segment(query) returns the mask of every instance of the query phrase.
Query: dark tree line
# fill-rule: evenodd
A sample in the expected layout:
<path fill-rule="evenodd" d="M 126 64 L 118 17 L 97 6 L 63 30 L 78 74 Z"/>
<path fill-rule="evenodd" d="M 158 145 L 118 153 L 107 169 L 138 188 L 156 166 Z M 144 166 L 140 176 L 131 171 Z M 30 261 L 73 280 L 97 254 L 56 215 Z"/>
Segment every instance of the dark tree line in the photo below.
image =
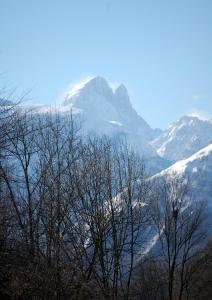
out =
<path fill-rule="evenodd" d="M 56 112 L 41 115 L 31 112 L 21 112 L 14 107 L 1 106 L 0 118 L 0 299 L 161 299 L 210 299 L 211 249 L 210 242 L 206 247 L 206 240 L 202 225 L 204 217 L 204 206 L 191 201 L 187 183 L 177 178 L 166 178 L 160 185 L 147 178 L 143 161 L 124 144 L 115 145 L 107 138 L 81 138 L 79 128 L 70 113 L 62 117 Z M 148 236 L 152 237 L 152 244 L 148 242 Z"/>

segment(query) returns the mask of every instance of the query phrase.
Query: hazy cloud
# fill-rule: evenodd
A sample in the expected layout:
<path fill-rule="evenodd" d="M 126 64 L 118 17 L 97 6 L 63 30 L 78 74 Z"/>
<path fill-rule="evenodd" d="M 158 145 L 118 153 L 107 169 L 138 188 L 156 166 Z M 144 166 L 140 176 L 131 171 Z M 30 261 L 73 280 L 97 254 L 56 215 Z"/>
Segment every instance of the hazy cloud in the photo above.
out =
<path fill-rule="evenodd" d="M 207 120 L 211 119 L 211 116 L 208 114 L 209 113 L 203 110 L 195 109 L 191 109 L 193 110 L 189 111 L 187 115 L 195 117 L 197 117 L 202 120 Z"/>

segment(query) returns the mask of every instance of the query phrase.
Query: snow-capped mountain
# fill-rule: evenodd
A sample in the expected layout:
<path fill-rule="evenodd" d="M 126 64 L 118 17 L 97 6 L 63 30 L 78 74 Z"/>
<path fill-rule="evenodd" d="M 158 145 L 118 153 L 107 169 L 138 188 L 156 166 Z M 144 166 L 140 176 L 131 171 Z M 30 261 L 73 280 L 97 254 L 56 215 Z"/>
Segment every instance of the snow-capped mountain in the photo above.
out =
<path fill-rule="evenodd" d="M 73 112 L 78 113 L 83 123 L 83 130 L 87 133 L 94 133 L 100 135 L 105 134 L 115 138 L 119 137 L 123 137 L 141 153 L 147 156 L 157 156 L 157 154 L 153 147 L 148 142 L 155 137 L 158 131 L 151 128 L 143 118 L 139 116 L 131 104 L 130 99 L 126 87 L 122 84 L 113 90 L 105 79 L 99 76 L 91 79 L 80 84 L 67 93 L 63 106 L 72 108 Z"/>
<path fill-rule="evenodd" d="M 186 159 L 178 161 L 172 165 L 168 168 L 152 176 L 150 179 L 157 189 L 160 184 L 164 182 L 164 179 L 182 178 L 182 180 L 189 183 L 189 187 L 191 198 L 188 200 L 195 201 L 200 201 L 200 203 L 205 203 L 207 209 L 204 216 L 204 224 L 205 228 L 209 235 L 211 235 L 212 225 L 212 218 L 211 220 L 212 212 L 212 143 L 211 143 L 194 154 Z M 154 233 L 154 229 L 151 233 L 151 229 L 148 237 L 146 247 L 141 255 L 144 255 L 152 251 L 158 254 L 159 248 L 160 246 L 158 233 Z M 155 192 L 154 187 L 153 189 L 153 195 Z"/>
<path fill-rule="evenodd" d="M 212 209 L 212 143 L 207 146 L 203 148 L 188 158 L 177 162 L 168 168 L 155 175 L 154 177 L 157 177 L 169 175 L 187 177 L 191 185 L 192 195 L 196 200 L 200 200 L 207 201 L 210 208 Z"/>
<path fill-rule="evenodd" d="M 110 136 L 113 140 L 122 139 L 130 145 L 147 160 L 146 164 L 151 174 L 156 173 L 166 168 L 176 161 L 187 158 L 212 142 L 212 120 L 202 120 L 196 117 L 185 116 L 176 122 L 170 125 L 168 129 L 162 132 L 158 129 L 152 129 L 148 124 L 135 110 L 132 106 L 126 87 L 122 84 L 114 90 L 103 77 L 98 76 L 81 83 L 75 86 L 67 93 L 64 100 L 60 106 L 55 109 L 60 112 L 62 116 L 72 111 L 73 115 L 76 115 L 78 120 L 82 121 L 82 127 L 81 132 L 87 135 L 93 134 L 101 136 L 106 135 Z M 44 106 L 36 106 L 32 108 L 37 113 L 47 113 L 52 108 L 46 105 Z"/>
<path fill-rule="evenodd" d="M 151 144 L 157 151 L 160 156 L 169 160 L 175 161 L 186 158 L 193 154 L 210 143 L 212 143 L 212 120 L 202 120 L 196 117 L 188 116 L 184 116 L 176 122 L 170 125 L 168 129 L 166 130 L 154 140 Z"/>

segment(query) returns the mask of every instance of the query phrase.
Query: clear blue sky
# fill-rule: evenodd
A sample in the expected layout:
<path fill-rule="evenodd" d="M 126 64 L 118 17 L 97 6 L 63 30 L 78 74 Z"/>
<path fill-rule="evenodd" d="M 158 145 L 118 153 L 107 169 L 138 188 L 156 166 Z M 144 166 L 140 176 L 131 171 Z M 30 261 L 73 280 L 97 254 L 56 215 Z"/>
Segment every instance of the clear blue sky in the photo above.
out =
<path fill-rule="evenodd" d="M 0 83 L 11 87 L 16 85 L 20 91 L 31 90 L 30 95 L 34 102 L 45 103 L 54 103 L 59 100 L 64 92 L 70 84 L 91 75 L 100 75 L 115 83 L 123 82 L 128 88 L 133 105 L 152 127 L 164 127 L 184 113 L 196 112 L 212 116 L 212 0 L 206 0 L 38 0 L 0 0 L 0 70 L 1 74 Z"/>

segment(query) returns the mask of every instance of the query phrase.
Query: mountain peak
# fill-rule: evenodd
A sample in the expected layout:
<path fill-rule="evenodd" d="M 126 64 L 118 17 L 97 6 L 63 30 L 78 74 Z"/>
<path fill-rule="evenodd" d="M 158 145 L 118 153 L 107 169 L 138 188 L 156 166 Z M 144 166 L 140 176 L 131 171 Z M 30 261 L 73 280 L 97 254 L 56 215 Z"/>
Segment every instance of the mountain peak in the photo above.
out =
<path fill-rule="evenodd" d="M 108 89 L 109 85 L 108 83 L 103 77 L 99 76 L 96 76 L 87 81 L 86 86 L 91 86 L 95 88 L 100 88 L 104 87 L 103 88 L 107 87 Z"/>
<path fill-rule="evenodd" d="M 66 105 L 72 104 L 73 105 L 76 99 L 75 98 L 81 96 L 79 97 L 84 97 L 83 95 L 87 96 L 92 94 L 93 95 L 101 95 L 105 96 L 109 98 L 113 96 L 113 91 L 106 80 L 102 77 L 100 76 L 96 76 L 94 77 L 89 79 L 81 82 L 75 85 L 66 95 L 65 100 L 63 104 Z"/>
<path fill-rule="evenodd" d="M 188 122 L 191 121 L 197 121 L 195 122 L 202 121 L 207 121 L 205 120 L 204 120 L 198 117 L 198 116 L 189 115 L 185 115 L 181 117 L 178 121 L 180 123 L 182 121 Z"/>
<path fill-rule="evenodd" d="M 75 86 L 66 96 L 65 100 L 63 103 L 64 106 L 70 106 L 82 116 L 83 120 L 86 120 L 86 130 L 104 133 L 117 134 L 121 132 L 127 135 L 131 136 L 131 138 L 137 140 L 136 135 L 141 139 L 140 143 L 144 141 L 146 142 L 150 140 L 154 133 L 153 131 L 143 118 L 139 116 L 131 104 L 127 89 L 124 84 L 120 84 L 114 91 L 110 85 L 102 76 L 96 76 Z M 155 152 L 148 144 L 147 148 L 150 147 L 154 156 Z M 122 126 L 117 126 L 118 124 L 122 124 Z M 140 147 L 138 141 L 138 148 Z"/>
<path fill-rule="evenodd" d="M 124 84 L 120 84 L 116 89 L 114 93 L 114 97 L 115 103 L 114 103 L 117 107 L 118 105 L 120 109 L 124 109 L 129 110 L 127 109 L 132 109 L 132 107 L 128 93 L 127 89 Z"/>
<path fill-rule="evenodd" d="M 128 92 L 126 86 L 122 83 L 116 88 L 115 92 L 123 92 L 128 94 Z"/>
<path fill-rule="evenodd" d="M 65 100 L 63 104 L 65 105 L 69 104 L 74 105 L 76 101 L 76 97 L 78 98 L 82 98 L 83 97 L 87 102 L 89 97 L 87 96 L 91 96 L 90 98 L 99 96 L 98 97 L 102 99 L 104 99 L 103 98 L 109 102 L 118 109 L 124 110 L 131 109 L 132 109 L 132 107 L 128 93 L 127 89 L 124 84 L 120 84 L 114 91 L 105 78 L 101 76 L 96 76 L 94 77 L 89 79 L 85 81 L 83 81 L 74 86 L 67 94 Z M 77 101 L 78 103 L 79 105 L 79 101 Z"/>
<path fill-rule="evenodd" d="M 88 92 L 92 92 L 102 95 L 100 94 L 105 94 L 110 95 L 113 93 L 112 89 L 109 85 L 107 81 L 102 77 L 101 76 L 97 76 L 88 80 L 82 84 L 82 85 L 78 91 L 80 92 L 83 91 Z"/>
<path fill-rule="evenodd" d="M 130 98 L 129 97 L 127 89 L 124 84 L 120 84 L 115 90 L 114 94 L 119 96 L 120 97 Z"/>
<path fill-rule="evenodd" d="M 187 158 L 212 142 L 212 124 L 210 120 L 204 120 L 197 117 L 199 116 L 192 116 L 186 115 L 181 117 L 178 121 L 171 124 L 167 130 L 166 130 L 151 143 L 155 148 L 160 156 L 169 160 L 175 161 Z"/>

